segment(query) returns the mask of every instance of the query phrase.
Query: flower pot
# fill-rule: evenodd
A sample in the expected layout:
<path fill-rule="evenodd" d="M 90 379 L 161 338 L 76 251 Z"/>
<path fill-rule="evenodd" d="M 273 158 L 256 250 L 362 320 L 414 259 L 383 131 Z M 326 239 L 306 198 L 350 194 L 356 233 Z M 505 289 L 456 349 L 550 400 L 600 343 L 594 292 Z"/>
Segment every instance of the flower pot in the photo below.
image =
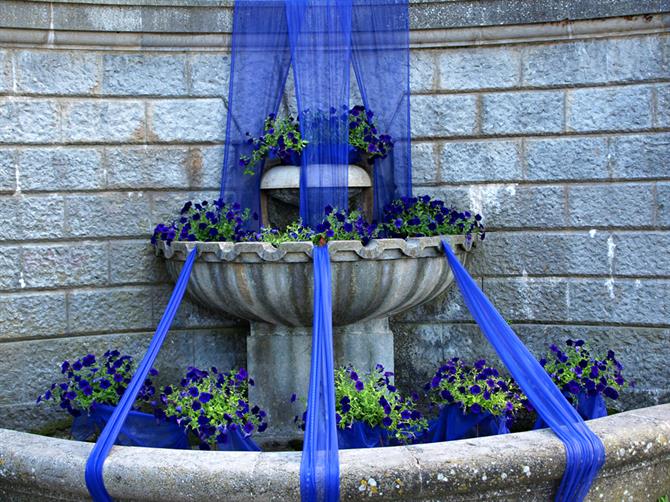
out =
<path fill-rule="evenodd" d="M 488 412 L 472 413 L 464 414 L 460 406 L 455 404 L 450 404 L 441 408 L 438 418 L 430 424 L 430 428 L 425 435 L 425 442 L 436 442 L 503 434 L 509 433 L 509 430 L 506 416 L 495 416 Z"/>
<path fill-rule="evenodd" d="M 189 443 L 184 430 L 175 423 L 171 422 L 160 421 L 150 414 L 132 410 L 128 415 L 115 442 L 117 445 L 161 448 L 190 449 Z M 74 418 L 71 431 L 74 439 L 81 441 L 85 441 L 104 428 L 115 409 L 115 406 L 100 404 L 94 404 L 89 414 L 83 414 Z"/>

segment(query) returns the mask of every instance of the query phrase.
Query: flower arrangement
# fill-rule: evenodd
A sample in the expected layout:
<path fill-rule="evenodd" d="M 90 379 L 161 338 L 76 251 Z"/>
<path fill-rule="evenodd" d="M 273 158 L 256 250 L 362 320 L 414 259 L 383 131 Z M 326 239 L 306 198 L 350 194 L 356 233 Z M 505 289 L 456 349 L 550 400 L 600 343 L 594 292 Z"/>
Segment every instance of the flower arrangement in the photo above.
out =
<path fill-rule="evenodd" d="M 575 340 L 567 339 L 564 351 L 554 344 L 550 345 L 550 352 L 540 362 L 557 386 L 575 403 L 580 392 L 589 396 L 602 395 L 613 400 L 617 400 L 622 389 L 624 389 L 627 383 L 622 373 L 623 367 L 612 350 L 608 350 L 605 356 L 594 354 L 584 340 Z"/>
<path fill-rule="evenodd" d="M 358 423 L 366 426 L 375 438 L 373 444 L 409 443 L 414 441 L 428 426 L 427 421 L 417 409 L 416 404 L 418 396 L 414 395 L 411 399 L 402 396 L 391 382 L 392 372 L 385 371 L 379 363 L 371 373 L 363 374 L 350 366 L 336 369 L 335 376 L 336 423 L 340 433 L 340 443 L 347 443 L 346 438 L 343 442 L 342 434 L 351 431 Z M 300 425 L 304 430 L 304 421 L 309 410 L 304 413 Z M 295 393 L 290 400 L 295 401 Z M 375 434 L 375 428 L 381 434 Z"/>
<path fill-rule="evenodd" d="M 502 377 L 497 369 L 487 364 L 485 359 L 478 360 L 472 365 L 467 365 L 459 358 L 452 358 L 439 368 L 426 388 L 433 402 L 439 405 L 456 405 L 466 414 L 490 413 L 491 415 L 513 419 L 516 412 L 528 402 L 513 380 L 509 378 Z"/>
<path fill-rule="evenodd" d="M 243 208 L 237 203 L 225 204 L 220 199 L 210 203 L 206 201 L 199 203 L 188 202 L 183 206 L 178 219 L 169 224 L 160 224 L 155 228 L 151 241 L 155 246 L 161 240 L 169 244 L 173 241 L 225 241 L 240 242 L 245 241 L 268 242 L 274 245 L 292 241 L 312 241 L 316 243 L 334 240 L 360 240 L 364 245 L 374 238 L 406 238 L 443 235 L 464 234 L 469 240 L 477 237 L 484 240 L 485 234 L 481 216 L 467 211 L 462 212 L 448 207 L 443 201 L 425 195 L 420 197 L 400 198 L 386 206 L 382 223 L 368 222 L 359 210 L 349 212 L 327 206 L 324 210 L 324 219 L 313 229 L 296 220 L 283 229 L 263 227 L 257 232 L 247 231 L 247 225 L 251 219 L 258 220 L 258 216 Z"/>
<path fill-rule="evenodd" d="M 302 119 L 307 123 L 307 127 L 332 130 L 338 131 L 338 121 L 348 121 L 348 139 L 350 147 L 359 152 L 365 153 L 371 165 L 376 158 L 385 158 L 393 147 L 393 139 L 387 134 L 380 134 L 374 122 L 374 112 L 360 105 L 356 105 L 346 112 L 346 105 L 343 113 L 339 114 L 337 109 L 331 107 L 328 113 L 318 113 L 303 112 Z M 244 173 L 250 175 L 255 174 L 255 167 L 266 158 L 277 158 L 284 162 L 294 162 L 309 143 L 301 136 L 299 119 L 290 115 L 285 118 L 279 118 L 274 114 L 270 114 L 264 121 L 263 133 L 258 137 L 253 137 L 247 132 L 247 143 L 252 146 L 252 154 L 240 156 L 239 166 L 244 169 Z"/>
<path fill-rule="evenodd" d="M 116 406 L 131 380 L 135 367 L 132 357 L 128 355 L 121 355 L 118 350 L 108 350 L 104 354 L 102 359 L 98 360 L 94 354 L 88 354 L 75 360 L 71 364 L 67 359 L 60 365 L 61 373 L 67 378 L 63 381 L 52 384 L 48 390 L 37 398 L 37 403 L 50 400 L 58 401 L 60 407 L 75 417 L 89 413 L 98 405 Z M 138 396 L 138 401 L 145 402 L 155 394 L 155 389 L 150 379 L 146 379 Z M 151 367 L 149 374 L 154 377 L 159 372 Z"/>
<path fill-rule="evenodd" d="M 161 387 L 160 402 L 155 411 L 156 417 L 174 419 L 178 424 L 194 434 L 199 440 L 201 449 L 209 449 L 218 444 L 221 448 L 228 442 L 238 438 L 247 439 L 255 432 L 262 433 L 267 427 L 266 412 L 248 402 L 248 387 L 255 384 L 245 369 L 233 370 L 226 372 L 221 372 L 214 367 L 207 371 L 189 367 L 185 376 L 178 385 Z"/>

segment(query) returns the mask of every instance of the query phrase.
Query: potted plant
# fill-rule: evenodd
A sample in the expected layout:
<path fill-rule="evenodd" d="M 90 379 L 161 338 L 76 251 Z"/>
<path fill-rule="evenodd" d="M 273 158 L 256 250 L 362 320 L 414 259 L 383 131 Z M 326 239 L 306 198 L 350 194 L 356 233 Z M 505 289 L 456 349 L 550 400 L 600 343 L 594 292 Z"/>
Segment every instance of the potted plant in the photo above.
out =
<path fill-rule="evenodd" d="M 66 360 L 60 366 L 61 373 L 66 376 L 63 381 L 54 383 L 46 392 L 37 398 L 37 403 L 50 400 L 58 402 L 59 406 L 73 416 L 71 431 L 73 438 L 82 441 L 90 439 L 99 431 L 103 429 L 131 380 L 135 367 L 131 356 L 122 354 L 117 350 L 108 350 L 100 360 L 93 354 L 88 354 L 71 362 Z M 139 393 L 138 401 L 129 414 L 116 440 L 116 444 L 131 446 L 141 446 L 175 448 L 188 448 L 188 441 L 182 430 L 176 424 L 159 421 L 151 414 L 140 411 L 140 406 L 148 407 L 148 401 L 152 399 L 156 391 L 151 380 L 146 379 Z M 150 376 L 159 375 L 156 369 L 150 368 Z"/>
<path fill-rule="evenodd" d="M 488 365 L 483 358 L 468 366 L 460 358 L 452 358 L 438 369 L 430 382 L 425 386 L 433 403 L 439 406 L 439 416 L 431 425 L 430 431 L 426 435 L 426 441 L 431 442 L 444 441 L 508 433 L 516 412 L 528 402 L 513 381 L 500 375 L 497 369 Z"/>
<path fill-rule="evenodd" d="M 257 406 L 249 403 L 247 389 L 255 383 L 244 368 L 221 373 L 215 366 L 206 371 L 190 366 L 185 376 L 177 385 L 169 385 L 162 388 L 159 400 L 155 412 L 156 416 L 173 420 L 187 431 L 193 434 L 199 442 L 200 449 L 215 449 L 229 451 L 261 451 L 252 438 L 253 434 L 262 432 L 267 428 L 266 413 Z"/>
<path fill-rule="evenodd" d="M 563 350 L 554 344 L 551 345 L 548 354 L 539 361 L 555 383 L 584 419 L 588 420 L 607 416 L 607 409 L 604 397 L 617 401 L 620 393 L 628 384 L 622 373 L 623 367 L 611 349 L 605 355 L 594 353 L 585 341 L 568 339 Z M 546 426 L 539 417 L 534 428 L 540 428 Z"/>
<path fill-rule="evenodd" d="M 335 396 L 338 445 L 339 449 L 376 447 L 412 443 L 427 429 L 428 423 L 416 407 L 417 395 L 410 398 L 401 395 L 391 380 L 393 373 L 385 370 L 379 363 L 371 373 L 362 374 L 351 366 L 335 369 Z M 295 421 L 300 423 L 300 427 L 304 430 L 308 410 L 305 410 L 300 421 L 296 416 Z M 292 403 L 297 399 L 294 393 L 291 398 Z"/>

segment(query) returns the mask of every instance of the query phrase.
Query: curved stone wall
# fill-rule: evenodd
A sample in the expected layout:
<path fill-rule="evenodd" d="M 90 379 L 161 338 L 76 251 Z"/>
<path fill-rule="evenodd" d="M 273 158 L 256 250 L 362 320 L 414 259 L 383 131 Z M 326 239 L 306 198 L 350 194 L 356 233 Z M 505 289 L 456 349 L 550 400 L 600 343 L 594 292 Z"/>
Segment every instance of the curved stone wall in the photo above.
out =
<path fill-rule="evenodd" d="M 487 293 L 534 351 L 570 336 L 587 338 L 596 346 L 616 349 L 638 386 L 625 397 L 627 407 L 669 400 L 670 366 L 666 365 L 670 335 L 670 76 L 669 12 L 668 1 L 489 0 L 442 2 L 412 1 L 411 72 L 415 193 L 431 193 L 482 212 L 491 233 L 473 255 L 472 267 Z M 0 228 L 0 426 L 30 429 L 43 423 L 46 411 L 33 407 L 34 397 L 56 376 L 56 365 L 64 358 L 117 345 L 141 355 L 171 290 L 162 263 L 154 258 L 147 240 L 153 225 L 169 216 L 188 197 L 213 197 L 218 187 L 225 124 L 231 2 L 146 0 L 27 2 L 9 0 L 0 4 L 0 214 L 6 216 Z M 395 319 L 396 367 L 402 384 L 422 382 L 441 360 L 453 356 L 493 356 L 452 289 L 448 296 Z M 158 363 L 168 378 L 189 364 L 229 366 L 244 363 L 246 325 L 185 304 Z"/>

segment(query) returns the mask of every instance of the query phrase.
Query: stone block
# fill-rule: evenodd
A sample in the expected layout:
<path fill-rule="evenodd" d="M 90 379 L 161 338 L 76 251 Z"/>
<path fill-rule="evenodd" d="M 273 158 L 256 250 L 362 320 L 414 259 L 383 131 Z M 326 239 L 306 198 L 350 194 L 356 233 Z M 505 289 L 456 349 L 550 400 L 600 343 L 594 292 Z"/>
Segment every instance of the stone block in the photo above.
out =
<path fill-rule="evenodd" d="M 66 231 L 69 236 L 82 237 L 103 237 L 148 235 L 153 230 L 149 197 L 141 192 L 130 192 L 126 193 L 102 193 L 94 195 L 67 195 L 67 212 L 68 218 Z"/>
<path fill-rule="evenodd" d="M 670 281 L 649 279 L 631 279 L 604 278 L 602 279 L 574 279 L 569 281 L 568 290 L 570 305 L 567 316 L 562 320 L 584 323 L 665 325 L 670 314 Z"/>
<path fill-rule="evenodd" d="M 653 225 L 653 188 L 651 184 L 629 184 L 573 186 L 568 189 L 569 194 L 568 199 L 569 222 L 571 226 L 582 227 L 636 227 Z"/>
<path fill-rule="evenodd" d="M 647 36 L 615 38 L 606 40 L 608 66 L 607 71 L 610 81 L 629 81 L 634 82 L 666 78 L 670 69 L 670 37 L 666 34 L 656 34 Z"/>
<path fill-rule="evenodd" d="M 19 151 L 17 166 L 22 191 L 52 191 L 75 190 L 89 190 L 102 189 L 105 185 L 105 174 L 102 164 L 102 155 L 98 149 L 58 147 L 46 149 L 26 149 Z"/>
<path fill-rule="evenodd" d="M 189 168 L 192 164 L 190 160 L 189 150 L 184 147 L 167 148 L 147 146 L 135 147 L 110 147 L 105 150 L 105 168 L 107 172 L 108 188 L 129 188 L 133 189 L 150 188 L 188 188 L 190 184 Z"/>
<path fill-rule="evenodd" d="M 658 85 L 656 88 L 656 123 L 657 127 L 670 128 L 670 85 Z"/>
<path fill-rule="evenodd" d="M 107 54 L 103 58 L 103 78 L 102 93 L 108 95 L 139 96 L 145 95 L 158 96 L 178 96 L 185 95 L 187 91 L 186 62 L 187 55 L 150 55 L 146 54 L 132 55 Z"/>
<path fill-rule="evenodd" d="M 435 87 L 436 76 L 435 72 L 436 64 L 435 60 L 436 54 L 434 51 L 422 51 L 414 50 L 410 52 L 410 86 L 411 92 L 425 92 L 433 90 Z"/>
<path fill-rule="evenodd" d="M 431 143 L 423 143 L 413 142 L 411 147 L 412 169 L 412 175 L 413 183 L 418 184 L 432 184 L 436 182 L 438 178 L 438 160 L 435 152 L 438 145 Z"/>
<path fill-rule="evenodd" d="M 155 101 L 150 104 L 149 112 L 151 128 L 151 136 L 155 141 L 164 142 L 200 142 L 223 141 L 225 136 L 226 110 L 222 99 L 194 99 L 192 100 L 167 100 Z"/>
<path fill-rule="evenodd" d="M 123 288 L 98 289 L 89 291 L 85 290 L 73 290 L 68 293 L 68 316 L 70 333 L 107 333 L 117 331 L 149 331 L 155 329 L 156 325 L 153 321 L 151 314 L 152 296 L 152 288 L 127 287 Z"/>
<path fill-rule="evenodd" d="M 228 54 L 197 54 L 192 57 L 191 62 L 191 94 L 195 96 L 211 96 L 222 97 L 227 99 L 229 91 L 230 57 Z"/>
<path fill-rule="evenodd" d="M 66 300 L 64 293 L 57 292 L 53 293 L 21 293 L 7 294 L 0 296 L 0 339 L 4 342 L 16 338 L 36 338 L 56 336 L 67 333 Z M 0 357 L 1 361 L 8 361 L 5 357 Z M 7 345 L 0 343 L 0 348 Z M 4 384 L 0 388 L 7 388 Z M 21 371 L 26 371 L 24 366 Z"/>
<path fill-rule="evenodd" d="M 12 87 L 12 82 L 13 76 L 11 70 L 11 56 L 9 52 L 4 50 L 0 50 L 0 93 L 4 93 L 9 91 Z"/>
<path fill-rule="evenodd" d="M 536 91 L 533 92 L 495 93 L 483 95 L 483 118 L 482 131 L 486 134 L 515 134 L 538 133 L 553 133 L 562 131 L 564 127 L 563 113 L 564 101 L 564 93 L 556 91 Z"/>
<path fill-rule="evenodd" d="M 110 243 L 110 284 L 150 283 L 161 282 L 168 282 L 168 277 L 165 268 L 164 259 L 156 256 L 153 247 L 147 238 L 140 240 L 115 240 Z"/>
<path fill-rule="evenodd" d="M 60 140 L 60 105 L 54 100 L 4 98 L 0 97 L 0 143 L 12 143 L 16 144 L 27 143 L 51 143 Z"/>
<path fill-rule="evenodd" d="M 74 243 L 62 245 L 57 244 L 43 245 L 24 245 L 22 253 L 22 278 L 26 287 L 33 288 L 51 288 L 69 286 L 102 285 L 108 283 L 108 247 L 106 243 Z"/>
<path fill-rule="evenodd" d="M 468 95 L 459 96 L 447 95 L 419 95 L 411 98 L 412 118 L 412 137 L 441 137 L 470 135 L 475 133 L 477 125 L 476 96 Z"/>
<path fill-rule="evenodd" d="M 216 200 L 219 196 L 219 190 L 214 191 L 200 191 L 178 192 L 155 192 L 151 194 L 152 202 L 152 214 L 151 219 L 153 226 L 151 230 L 160 222 L 172 222 L 178 215 L 185 202 L 190 200 L 199 202 L 205 200 L 211 201 Z"/>
<path fill-rule="evenodd" d="M 657 225 L 664 227 L 670 227 L 670 183 L 658 183 L 656 190 L 656 212 L 657 210 L 656 221 Z"/>
<path fill-rule="evenodd" d="M 462 296 L 456 287 L 449 287 L 447 291 L 435 299 L 394 316 L 394 319 L 398 322 L 425 322 L 425 320 L 446 322 L 449 321 L 464 322 L 473 320 L 463 301 Z"/>
<path fill-rule="evenodd" d="M 78 142 L 101 143 L 135 143 L 145 141 L 145 118 L 144 103 L 137 101 L 82 101 L 70 102 L 64 109 L 63 124 L 64 137 L 67 141 Z"/>
<path fill-rule="evenodd" d="M 14 192 L 16 189 L 16 160 L 17 154 L 16 150 L 6 149 L 0 149 L 0 192 Z"/>
<path fill-rule="evenodd" d="M 527 139 L 525 148 L 527 171 L 527 179 L 532 180 L 559 180 L 604 179 L 609 177 L 607 140 L 603 138 L 554 138 L 550 139 Z"/>
<path fill-rule="evenodd" d="M 220 189 L 224 152 L 224 148 L 221 144 L 216 146 L 206 146 L 192 147 L 189 151 L 189 157 L 187 161 L 187 174 L 189 178 L 189 186 L 195 188 Z"/>
<path fill-rule="evenodd" d="M 186 334 L 191 338 L 193 345 L 193 356 L 194 364 L 199 368 L 209 368 L 213 366 L 224 371 L 241 367 L 248 368 L 247 359 L 246 341 L 248 328 L 244 327 L 224 328 L 213 330 L 199 330 L 194 332 L 190 331 Z"/>
<path fill-rule="evenodd" d="M 438 58 L 439 72 L 439 89 L 448 90 L 480 89 L 491 88 L 508 88 L 518 86 L 520 82 L 520 51 L 513 47 L 506 47 L 478 48 L 470 49 L 458 48 L 448 49 L 441 52 Z"/>
<path fill-rule="evenodd" d="M 520 141 L 460 141 L 456 142 L 447 142 L 441 145 L 440 153 L 441 159 L 441 181 L 460 182 L 483 181 L 495 182 L 519 180 L 523 178 L 521 167 L 521 149 Z"/>
<path fill-rule="evenodd" d="M 0 248 L 0 290 L 17 289 L 21 286 L 21 247 L 4 247 Z"/>
<path fill-rule="evenodd" d="M 521 277 L 509 277 L 505 278 L 483 278 L 483 291 L 501 314 L 505 320 L 518 322 L 531 321 L 564 321 L 568 313 L 568 308 L 572 304 L 568 302 L 568 285 L 565 279 L 561 279 L 541 277 L 537 278 Z"/>
<path fill-rule="evenodd" d="M 99 83 L 99 75 L 100 57 L 95 53 L 83 51 L 21 51 L 16 54 L 16 90 L 22 93 L 60 95 L 89 95 L 96 94 Z"/>
<path fill-rule="evenodd" d="M 210 328 L 221 327 L 229 327 L 237 325 L 239 321 L 230 317 L 225 317 L 219 313 L 215 313 L 195 302 L 190 299 L 185 299 L 180 306 L 172 326 L 176 329 Z M 157 325 L 161 318 L 167 305 L 173 289 L 173 285 L 163 285 L 153 288 L 152 303 L 154 324 Z"/>
<path fill-rule="evenodd" d="M 64 234 L 64 197 L 52 195 L 44 197 L 27 196 L 15 197 L 0 197 L 0 214 L 12 215 L 11 219 L 7 220 L 5 224 L 0 227 L 0 240 L 25 240 L 62 238 Z"/>
<path fill-rule="evenodd" d="M 670 137 L 668 133 L 619 136 L 610 138 L 610 161 L 614 178 L 630 179 L 651 178 L 670 178 Z"/>
<path fill-rule="evenodd" d="M 608 81 L 608 47 L 611 40 L 604 40 L 580 40 L 562 43 L 530 45 L 522 49 L 523 59 L 523 84 L 529 86 L 560 86 L 580 84 L 602 83 Z"/>
<path fill-rule="evenodd" d="M 665 271 L 670 270 L 670 234 L 666 232 L 641 232 L 629 233 L 615 233 L 613 239 L 614 247 L 612 252 L 615 275 L 632 276 L 640 276 L 655 277 L 661 275 L 665 275 Z"/>
<path fill-rule="evenodd" d="M 629 87 L 578 89 L 568 91 L 566 116 L 568 130 L 581 132 L 598 131 L 618 131 L 646 129 L 652 127 L 652 96 L 651 87 L 645 86 L 632 86 Z"/>

